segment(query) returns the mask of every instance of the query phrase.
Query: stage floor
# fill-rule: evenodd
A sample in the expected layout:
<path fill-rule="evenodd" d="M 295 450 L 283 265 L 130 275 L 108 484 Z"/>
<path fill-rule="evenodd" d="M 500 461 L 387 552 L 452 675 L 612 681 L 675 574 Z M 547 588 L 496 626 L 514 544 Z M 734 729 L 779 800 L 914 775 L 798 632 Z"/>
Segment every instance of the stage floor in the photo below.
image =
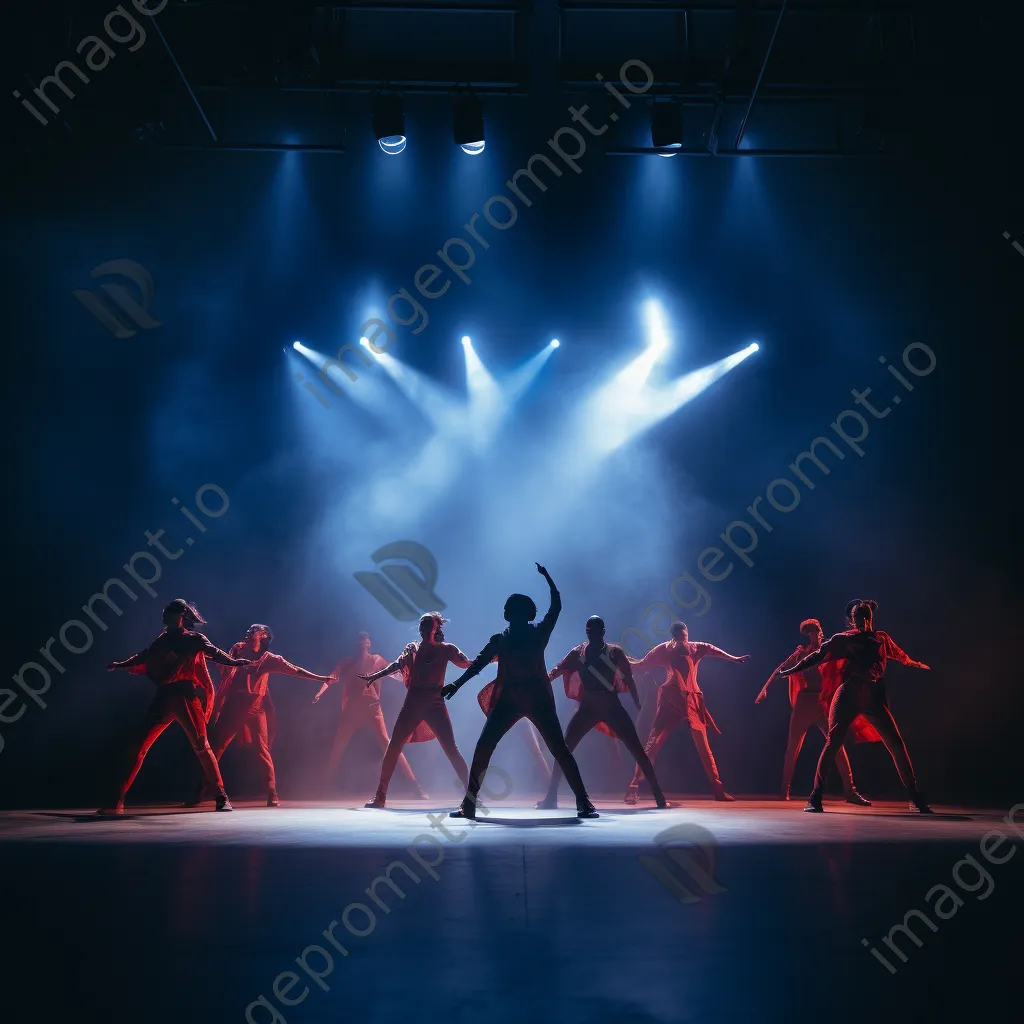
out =
<path fill-rule="evenodd" d="M 394 801 L 386 811 L 292 802 L 277 810 L 240 802 L 233 814 L 132 806 L 124 818 L 98 819 L 85 810 L 0 812 L 0 863 L 4 872 L 4 972 L 20 998 L 7 998 L 4 1021 L 68 1019 L 151 1024 L 174 1021 L 327 1022 L 556 1021 L 560 1024 L 751 1021 L 911 1021 L 1019 1012 L 1011 966 L 1020 947 L 1016 926 L 1024 906 L 1024 805 L 1016 813 L 1020 834 L 1002 820 L 1009 812 L 940 807 L 932 818 L 910 813 L 905 803 L 859 808 L 829 801 L 826 815 L 802 814 L 802 802 L 681 800 L 665 811 L 599 800 L 600 820 L 578 822 L 565 796 L 561 813 L 491 800 L 491 814 L 475 827 L 448 819 L 443 801 Z"/>

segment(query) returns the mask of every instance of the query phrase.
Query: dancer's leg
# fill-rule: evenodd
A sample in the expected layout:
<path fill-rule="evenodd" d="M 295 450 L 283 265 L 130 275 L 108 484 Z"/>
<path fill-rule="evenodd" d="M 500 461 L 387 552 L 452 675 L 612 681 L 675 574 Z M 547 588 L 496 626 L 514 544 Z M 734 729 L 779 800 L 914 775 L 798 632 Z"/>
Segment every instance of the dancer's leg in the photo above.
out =
<path fill-rule="evenodd" d="M 916 776 L 904 742 L 889 708 L 883 705 L 866 709 L 863 713 L 879 733 L 885 746 L 893 760 L 902 783 L 911 795 L 916 797 L 918 792 Z"/>
<path fill-rule="evenodd" d="M 120 807 L 136 777 L 148 752 L 156 740 L 174 719 L 173 715 L 165 710 L 162 702 L 154 701 L 145 718 L 135 739 L 130 747 L 125 771 L 116 801 L 116 806 Z"/>
<path fill-rule="evenodd" d="M 175 718 L 186 734 L 204 771 L 207 783 L 216 792 L 219 810 L 222 803 L 226 804 L 227 798 L 218 763 L 208 739 L 205 713 L 202 703 L 198 697 L 191 697 L 180 701 L 175 709 Z"/>
<path fill-rule="evenodd" d="M 332 780 L 336 777 L 341 761 L 349 744 L 363 722 L 356 714 L 343 712 L 327 759 L 326 772 L 327 777 Z M 387 741 L 386 730 L 383 750 L 387 750 Z M 383 724 L 383 719 L 381 715 L 381 724 Z"/>
<path fill-rule="evenodd" d="M 468 768 L 464 759 L 455 742 L 452 724 L 443 698 L 439 694 L 436 699 L 430 702 L 425 708 L 424 718 L 435 734 L 442 748 L 456 772 L 460 781 L 464 786 L 468 786 L 469 777 Z"/>
<path fill-rule="evenodd" d="M 852 684 L 844 683 L 838 687 L 833 697 L 829 714 L 829 726 L 827 740 L 819 758 L 815 776 L 814 786 L 806 808 L 819 810 L 827 776 L 842 746 L 848 731 L 860 711 L 858 695 Z"/>
<path fill-rule="evenodd" d="M 788 800 L 795 767 L 804 742 L 807 730 L 821 718 L 821 711 L 816 694 L 803 692 L 797 695 L 796 701 L 791 711 L 784 763 L 781 794 Z"/>
<path fill-rule="evenodd" d="M 278 799 L 275 769 L 270 749 L 267 715 L 263 710 L 254 715 L 250 723 L 255 734 L 257 742 L 258 756 L 262 764 L 267 788 L 268 804 L 276 805 Z"/>
<path fill-rule="evenodd" d="M 643 772 L 649 783 L 656 801 L 661 805 L 667 803 L 656 776 L 652 761 L 640 740 L 633 722 L 628 713 L 617 699 L 605 709 L 603 720 L 615 733 L 636 761 L 638 769 Z M 566 738 L 568 744 L 568 732 Z"/>
<path fill-rule="evenodd" d="M 470 771 L 467 789 L 460 811 L 455 813 L 473 819 L 476 814 L 478 794 L 481 783 L 497 745 L 508 730 L 522 717 L 524 713 L 519 704 L 508 697 L 503 695 L 498 701 L 489 714 L 476 746 Z"/>
<path fill-rule="evenodd" d="M 588 797 L 578 766 L 565 741 L 558 718 L 553 698 L 549 691 L 540 691 L 531 699 L 527 717 L 533 722 L 573 791 L 576 798 L 578 814 L 589 816 L 597 816 Z"/>
<path fill-rule="evenodd" d="M 600 714 L 596 713 L 592 703 L 584 696 L 567 727 L 564 738 L 565 744 L 570 752 L 574 751 L 582 739 L 597 723 L 600 719 Z M 556 761 L 551 771 L 551 777 L 546 795 L 541 802 L 545 807 L 553 808 L 557 806 L 557 791 L 563 775 L 560 765 Z"/>
<path fill-rule="evenodd" d="M 706 727 L 697 727 L 691 723 L 690 730 L 693 741 L 699 755 L 707 777 L 714 791 L 719 791 L 722 786 L 715 760 L 709 744 Z"/>
<path fill-rule="evenodd" d="M 374 716 L 366 724 L 377 742 L 383 756 L 386 752 L 390 740 L 382 712 L 378 710 Z M 398 759 L 398 771 L 419 791 L 420 787 L 406 757 L 403 752 Z"/>
<path fill-rule="evenodd" d="M 383 806 L 385 801 L 389 784 L 404 746 L 409 740 L 424 716 L 424 701 L 416 695 L 408 694 L 396 721 L 383 761 L 379 783 L 373 803 Z"/>

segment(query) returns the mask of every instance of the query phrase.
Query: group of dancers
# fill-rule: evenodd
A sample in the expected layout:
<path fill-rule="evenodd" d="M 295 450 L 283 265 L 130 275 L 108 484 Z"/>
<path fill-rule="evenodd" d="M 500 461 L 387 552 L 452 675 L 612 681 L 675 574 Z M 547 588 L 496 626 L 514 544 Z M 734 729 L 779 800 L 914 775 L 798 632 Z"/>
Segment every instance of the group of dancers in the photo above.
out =
<path fill-rule="evenodd" d="M 743 664 L 750 655 L 734 656 L 708 643 L 690 641 L 686 623 L 673 622 L 669 639 L 635 661 L 620 647 L 605 640 L 605 622 L 596 614 L 586 621 L 586 641 L 575 647 L 548 673 L 543 655 L 561 610 L 560 594 L 545 567 L 536 564 L 550 591 L 550 608 L 538 623 L 536 603 L 527 595 L 513 593 L 504 604 L 505 630 L 492 636 L 474 661 L 443 636 L 444 618 L 436 611 L 420 617 L 418 642 L 409 643 L 392 663 L 373 652 L 369 634 L 359 634 L 355 655 L 342 660 L 331 674 L 321 675 L 297 666 L 269 650 L 274 635 L 268 626 L 254 623 L 227 654 L 194 628 L 205 622 L 194 605 L 183 599 L 173 600 L 163 612 L 164 629 L 146 650 L 107 667 L 146 674 L 158 688 L 129 754 L 116 798 L 97 813 L 123 815 L 125 798 L 152 744 L 173 720 L 188 734 L 205 776 L 185 806 L 213 800 L 218 811 L 232 811 L 218 763 L 233 739 L 256 749 L 264 771 L 270 808 L 280 806 L 271 751 L 277 719 L 268 686 L 269 675 L 282 674 L 323 683 L 313 700 L 316 704 L 331 685 L 342 683 L 342 719 L 328 759 L 328 772 L 335 773 L 350 740 L 365 726 L 384 753 L 379 782 L 368 808 L 385 808 L 390 781 L 398 768 L 420 798 L 427 798 L 402 751 L 407 743 L 437 739 L 465 789 L 464 800 L 451 817 L 475 819 L 480 785 L 499 741 L 520 720 L 527 719 L 554 757 L 547 793 L 536 807 L 555 808 L 563 775 L 575 795 L 578 818 L 598 817 L 572 752 L 591 728 L 622 741 L 637 765 L 624 799 L 627 804 L 638 804 L 640 776 L 646 777 L 658 808 L 668 807 L 653 764 L 670 733 L 686 722 L 717 801 L 733 801 L 722 782 L 708 739 L 708 725 L 718 731 L 697 681 L 698 663 L 707 656 Z M 806 640 L 772 674 L 756 698 L 761 703 L 775 678 L 788 678 L 791 715 L 780 797 L 788 801 L 794 769 L 806 732 L 816 725 L 826 737 L 805 811 L 822 813 L 825 782 L 832 765 L 838 766 L 847 803 L 870 805 L 856 789 L 843 743 L 852 730 L 855 740 L 884 743 L 915 808 L 925 814 L 931 810 L 920 794 L 911 762 L 886 700 L 884 673 L 888 659 L 926 670 L 874 625 L 875 601 L 855 599 L 846 607 L 847 629 L 826 641 L 818 619 L 806 619 L 799 628 Z M 445 702 L 494 662 L 498 676 L 477 695 L 486 720 L 469 767 L 459 750 Z M 619 697 L 626 692 L 640 709 L 635 673 L 661 670 L 655 717 L 644 745 Z M 389 738 L 380 703 L 380 680 L 397 677 L 407 686 L 405 699 Z M 563 735 L 550 685 L 561 676 L 567 696 L 578 705 Z M 222 665 L 220 685 L 215 691 L 206 661 Z M 548 771 L 532 728 L 523 737 Z M 464 671 L 452 683 L 444 683 L 449 662 Z"/>

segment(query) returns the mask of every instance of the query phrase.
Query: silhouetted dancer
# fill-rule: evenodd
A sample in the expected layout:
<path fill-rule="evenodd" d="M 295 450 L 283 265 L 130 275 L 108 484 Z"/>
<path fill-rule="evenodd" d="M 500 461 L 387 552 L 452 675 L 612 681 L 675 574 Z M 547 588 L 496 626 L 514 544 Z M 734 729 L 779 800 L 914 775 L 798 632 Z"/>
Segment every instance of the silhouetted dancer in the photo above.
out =
<path fill-rule="evenodd" d="M 813 666 L 804 672 L 788 674 L 791 712 L 780 796 L 782 800 L 788 801 L 794 771 L 807 731 L 816 726 L 826 738 L 828 734 L 828 717 L 821 707 L 822 680 L 819 666 Z M 807 639 L 771 675 L 755 699 L 758 704 L 766 698 L 769 686 L 785 670 L 793 667 L 802 659 L 820 648 L 823 638 L 823 632 L 818 619 L 807 619 L 800 623 L 799 631 Z M 849 760 L 844 747 L 839 746 L 835 762 L 841 778 L 846 802 L 861 806 L 871 805 L 856 789 Z"/>
<path fill-rule="evenodd" d="M 875 601 L 860 601 L 852 611 L 853 629 L 834 635 L 817 650 L 779 673 L 784 676 L 802 672 L 822 662 L 838 659 L 844 662 L 841 682 L 832 699 L 829 715 L 828 740 L 819 758 L 813 790 L 804 809 L 818 814 L 823 811 L 822 800 L 825 778 L 855 718 L 862 714 L 879 733 L 909 794 L 912 806 L 922 813 L 931 813 L 931 809 L 920 794 L 912 765 L 902 738 L 888 706 L 883 680 L 887 660 L 891 658 L 911 667 L 928 669 L 927 665 L 910 658 L 885 632 L 873 630 L 873 614 L 877 607 Z"/>
<path fill-rule="evenodd" d="M 578 768 L 562 733 L 544 660 L 544 652 L 561 609 L 560 596 L 547 570 L 536 562 L 538 571 L 549 583 L 551 605 L 540 624 L 532 624 L 538 612 L 535 603 L 526 595 L 514 594 L 505 602 L 504 617 L 509 624 L 503 633 L 493 635 L 481 653 L 459 678 L 443 689 L 447 700 L 497 657 L 498 673 L 494 691 L 495 696 L 475 751 L 466 794 L 460 809 L 451 813 L 452 817 L 475 819 L 480 785 L 496 746 L 505 733 L 523 717 L 533 722 L 576 795 L 578 818 L 597 818 L 598 814 L 587 794 Z"/>
<path fill-rule="evenodd" d="M 379 747 L 382 759 L 386 753 L 390 740 L 380 703 L 380 680 L 366 684 L 360 676 L 373 673 L 388 666 L 386 660 L 378 654 L 371 653 L 371 639 L 368 633 L 362 632 L 357 635 L 355 654 L 338 662 L 332 679 L 326 681 L 314 698 L 313 703 L 317 703 L 331 684 L 341 681 L 343 685 L 339 726 L 327 760 L 327 774 L 330 779 L 336 774 L 346 749 L 354 736 L 365 727 Z M 401 754 L 398 759 L 398 768 L 413 787 L 416 795 L 422 799 L 428 797 L 417 781 L 405 755 Z M 397 671 L 391 674 L 391 678 L 401 679 L 401 674 Z"/>
<path fill-rule="evenodd" d="M 714 798 L 719 801 L 735 800 L 724 789 L 707 737 L 707 723 L 720 732 L 705 706 L 704 696 L 697 682 L 698 664 L 703 657 L 719 657 L 734 663 L 741 663 L 749 660 L 749 655 L 733 656 L 708 643 L 689 641 L 686 623 L 677 621 L 670 625 L 671 639 L 655 647 L 641 660 L 632 664 L 635 671 L 655 666 L 667 669 L 666 681 L 659 687 L 656 714 L 644 749 L 652 763 L 671 732 L 685 721 L 689 726 L 692 738 L 712 787 Z M 641 768 L 639 763 L 624 799 L 627 804 L 637 803 Z"/>
<path fill-rule="evenodd" d="M 204 634 L 193 631 L 191 627 L 206 622 L 193 605 L 181 598 L 173 600 L 164 610 L 162 617 L 165 628 L 148 648 L 121 662 L 112 662 L 107 670 L 125 669 L 136 674 L 146 674 L 157 686 L 157 692 L 145 716 L 138 739 L 132 744 L 125 774 L 114 805 L 100 809 L 99 814 L 123 814 L 125 797 L 136 777 L 151 746 L 172 721 L 177 721 L 185 732 L 205 773 L 206 781 L 216 795 L 216 810 L 232 811 L 231 805 L 225 791 L 218 763 L 208 739 L 207 722 L 213 710 L 214 689 L 206 661 L 207 657 L 229 667 L 242 667 L 252 664 L 251 658 L 234 658 L 213 645 Z"/>
<path fill-rule="evenodd" d="M 552 769 L 548 764 L 542 752 L 536 728 L 525 718 L 520 720 L 516 727 L 518 734 L 540 774 L 545 788 L 550 782 Z M 490 712 L 495 700 L 497 685 L 496 679 L 479 690 L 477 697 L 478 703 L 486 718 Z"/>
<path fill-rule="evenodd" d="M 221 682 L 217 692 L 210 731 L 210 743 L 218 763 L 236 736 L 243 747 L 255 748 L 261 763 L 267 790 L 267 807 L 280 807 L 271 749 L 276 733 L 276 712 L 268 685 L 270 675 L 275 674 L 322 682 L 326 685 L 334 678 L 330 675 L 317 674 L 292 664 L 281 656 L 270 651 L 273 635 L 269 627 L 263 624 L 252 624 L 242 640 L 229 651 L 231 657 L 252 659 L 252 663 L 243 668 L 229 668 L 221 672 Z M 212 797 L 204 785 L 185 806 L 192 806 Z"/>
<path fill-rule="evenodd" d="M 619 645 L 605 643 L 605 622 L 596 614 L 586 621 L 587 642 L 571 650 L 550 673 L 551 682 L 562 675 L 566 694 L 571 699 L 580 703 L 566 730 L 565 741 L 571 753 L 588 732 L 595 727 L 606 735 L 623 742 L 648 780 L 658 807 L 664 808 L 668 806 L 651 763 L 637 734 L 633 721 L 620 702 L 618 694 L 629 692 L 638 710 L 640 702 L 628 657 Z M 546 797 L 536 805 L 540 810 L 557 808 L 557 794 L 561 773 L 556 763 Z"/>
<path fill-rule="evenodd" d="M 371 674 L 360 674 L 360 678 L 369 684 L 386 675 L 401 671 L 408 689 L 406 698 L 396 720 L 384 758 L 379 784 L 374 798 L 364 806 L 372 808 L 382 808 L 386 805 L 387 790 L 405 743 L 437 738 L 462 783 L 468 783 L 468 770 L 464 759 L 455 742 L 452 725 L 443 697 L 444 676 L 449 662 L 465 669 L 471 662 L 457 646 L 444 641 L 441 627 L 445 621 L 438 611 L 422 615 L 419 624 L 421 641 L 408 644 L 395 662 Z"/>

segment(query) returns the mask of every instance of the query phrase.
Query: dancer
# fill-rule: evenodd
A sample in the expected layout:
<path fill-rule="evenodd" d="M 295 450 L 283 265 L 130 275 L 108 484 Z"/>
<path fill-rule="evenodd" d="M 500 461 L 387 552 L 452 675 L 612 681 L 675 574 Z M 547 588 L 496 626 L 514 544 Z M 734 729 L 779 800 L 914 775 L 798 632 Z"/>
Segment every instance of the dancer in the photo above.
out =
<path fill-rule="evenodd" d="M 280 807 L 271 748 L 276 732 L 276 713 L 268 685 L 270 674 L 285 675 L 322 682 L 327 686 L 333 676 L 317 674 L 292 664 L 279 655 L 269 651 L 274 635 L 265 624 L 252 624 L 242 641 L 232 646 L 230 657 L 250 659 L 245 669 L 230 668 L 222 672 L 214 706 L 210 742 L 218 763 L 229 745 L 237 736 L 242 746 L 255 747 L 263 767 L 267 790 L 267 807 Z M 202 787 L 185 806 L 192 806 L 210 798 L 206 787 Z"/>
<path fill-rule="evenodd" d="M 533 760 L 546 788 L 550 783 L 552 769 L 548 764 L 541 749 L 536 729 L 528 719 L 522 718 L 515 728 Z M 477 697 L 478 703 L 486 717 L 489 713 L 493 705 L 497 688 L 497 678 L 480 689 Z"/>
<path fill-rule="evenodd" d="M 379 655 L 371 653 L 372 643 L 369 633 L 360 632 L 357 636 L 354 655 L 340 660 L 331 679 L 325 682 L 313 699 L 313 703 L 317 703 L 333 682 L 343 681 L 341 715 L 337 732 L 327 761 L 327 773 L 330 778 L 334 777 L 350 741 L 364 727 L 377 742 L 383 758 L 390 741 L 380 702 L 380 680 L 366 684 L 359 674 L 369 674 L 386 667 L 387 661 Z M 415 795 L 421 799 L 428 799 L 427 795 L 417 781 L 405 755 L 401 754 L 398 759 L 398 768 L 414 789 Z M 401 679 L 396 671 L 389 678 Z"/>
<path fill-rule="evenodd" d="M 803 810 L 821 814 L 824 781 L 855 718 L 861 713 L 879 733 L 909 794 L 912 806 L 922 813 L 931 813 L 931 809 L 920 794 L 912 765 L 904 743 L 888 706 L 883 680 L 887 660 L 891 658 L 911 667 L 928 669 L 928 665 L 910 658 L 885 632 L 873 629 L 873 616 L 878 604 L 871 600 L 857 602 L 852 611 L 854 628 L 835 635 L 793 666 L 780 671 L 780 675 L 787 676 L 802 672 L 825 661 L 838 659 L 843 661 L 842 678 L 830 705 L 828 740 L 819 758 L 813 790 Z"/>
<path fill-rule="evenodd" d="M 206 782 L 215 793 L 217 811 L 233 811 L 225 791 L 218 763 L 208 739 L 207 722 L 213 710 L 214 690 L 206 662 L 208 658 L 228 667 L 243 667 L 252 664 L 252 659 L 231 656 L 213 645 L 204 634 L 194 631 L 191 627 L 205 622 L 193 604 L 179 598 L 169 603 L 162 613 L 165 628 L 148 648 L 120 662 L 111 662 L 107 671 L 126 669 L 135 674 L 146 674 L 157 686 L 157 691 L 143 721 L 138 738 L 131 747 L 126 770 L 115 802 L 96 813 L 123 815 L 125 797 L 136 777 L 151 746 L 172 721 L 177 721 L 188 737 L 205 774 Z"/>
<path fill-rule="evenodd" d="M 635 672 L 655 666 L 667 669 L 665 682 L 659 687 L 656 713 L 644 750 L 652 763 L 671 732 L 685 721 L 689 726 L 694 743 L 712 787 L 714 798 L 719 801 L 734 801 L 733 797 L 725 791 L 707 738 L 707 724 L 711 724 L 716 732 L 720 732 L 706 708 L 704 696 L 697 683 L 698 662 L 705 657 L 719 657 L 736 664 L 748 661 L 749 655 L 733 656 L 708 643 L 689 641 L 687 625 L 680 621 L 671 623 L 670 631 L 671 639 L 655 647 L 640 661 L 632 663 Z M 636 804 L 642 768 L 638 765 L 624 799 L 627 804 Z"/>
<path fill-rule="evenodd" d="M 468 657 L 456 646 L 443 640 L 441 627 L 446 620 L 436 611 L 422 616 L 419 622 L 421 641 L 408 644 L 396 661 L 372 673 L 357 675 L 369 685 L 385 675 L 401 671 L 409 690 L 394 726 L 385 754 L 376 795 L 365 806 L 369 808 L 384 808 L 390 782 L 405 743 L 437 738 L 462 783 L 466 785 L 468 774 L 466 763 L 456 744 L 450 718 L 442 696 L 444 677 L 449 661 L 462 669 L 470 664 Z"/>
<path fill-rule="evenodd" d="M 497 658 L 498 674 L 487 719 L 476 747 L 466 793 L 460 809 L 451 812 L 451 817 L 475 819 L 480 785 L 496 746 L 504 734 L 524 716 L 537 727 L 546 745 L 560 766 L 576 796 L 578 818 L 597 818 L 598 813 L 589 799 L 576 763 L 565 742 L 556 712 L 553 694 L 544 661 L 544 652 L 561 609 L 560 594 L 546 569 L 535 562 L 538 571 L 549 584 L 551 606 L 539 625 L 532 624 L 538 612 L 535 603 L 526 595 L 512 594 L 505 603 L 504 618 L 509 624 L 503 633 L 493 635 L 481 653 L 459 678 L 444 688 L 444 697 L 449 700 L 466 682 Z"/>
<path fill-rule="evenodd" d="M 787 747 L 785 752 L 781 798 L 788 802 L 794 771 L 807 731 L 816 725 L 827 738 L 828 719 L 820 704 L 822 681 L 819 665 L 800 673 L 789 674 L 789 697 L 791 708 Z M 758 705 L 765 700 L 769 687 L 782 671 L 793 666 L 803 658 L 820 648 L 823 638 L 823 632 L 818 619 L 807 619 L 800 623 L 799 629 L 808 642 L 799 646 L 771 675 L 755 699 Z M 846 802 L 860 806 L 870 806 L 870 802 L 859 793 L 854 784 L 849 760 L 844 747 L 840 746 L 836 758 L 836 765 L 842 781 Z"/>
<path fill-rule="evenodd" d="M 552 682 L 559 676 L 563 677 L 566 695 L 580 704 L 566 729 L 565 741 L 570 753 L 593 727 L 623 742 L 648 780 L 659 809 L 668 806 L 651 763 L 638 736 L 632 720 L 621 704 L 618 693 L 629 692 L 638 710 L 640 703 L 629 660 L 622 648 L 605 642 L 605 622 L 596 614 L 586 621 L 587 642 L 571 650 L 551 672 L 549 677 Z M 545 809 L 557 808 L 557 792 L 562 773 L 556 763 L 546 797 L 535 806 Z"/>

